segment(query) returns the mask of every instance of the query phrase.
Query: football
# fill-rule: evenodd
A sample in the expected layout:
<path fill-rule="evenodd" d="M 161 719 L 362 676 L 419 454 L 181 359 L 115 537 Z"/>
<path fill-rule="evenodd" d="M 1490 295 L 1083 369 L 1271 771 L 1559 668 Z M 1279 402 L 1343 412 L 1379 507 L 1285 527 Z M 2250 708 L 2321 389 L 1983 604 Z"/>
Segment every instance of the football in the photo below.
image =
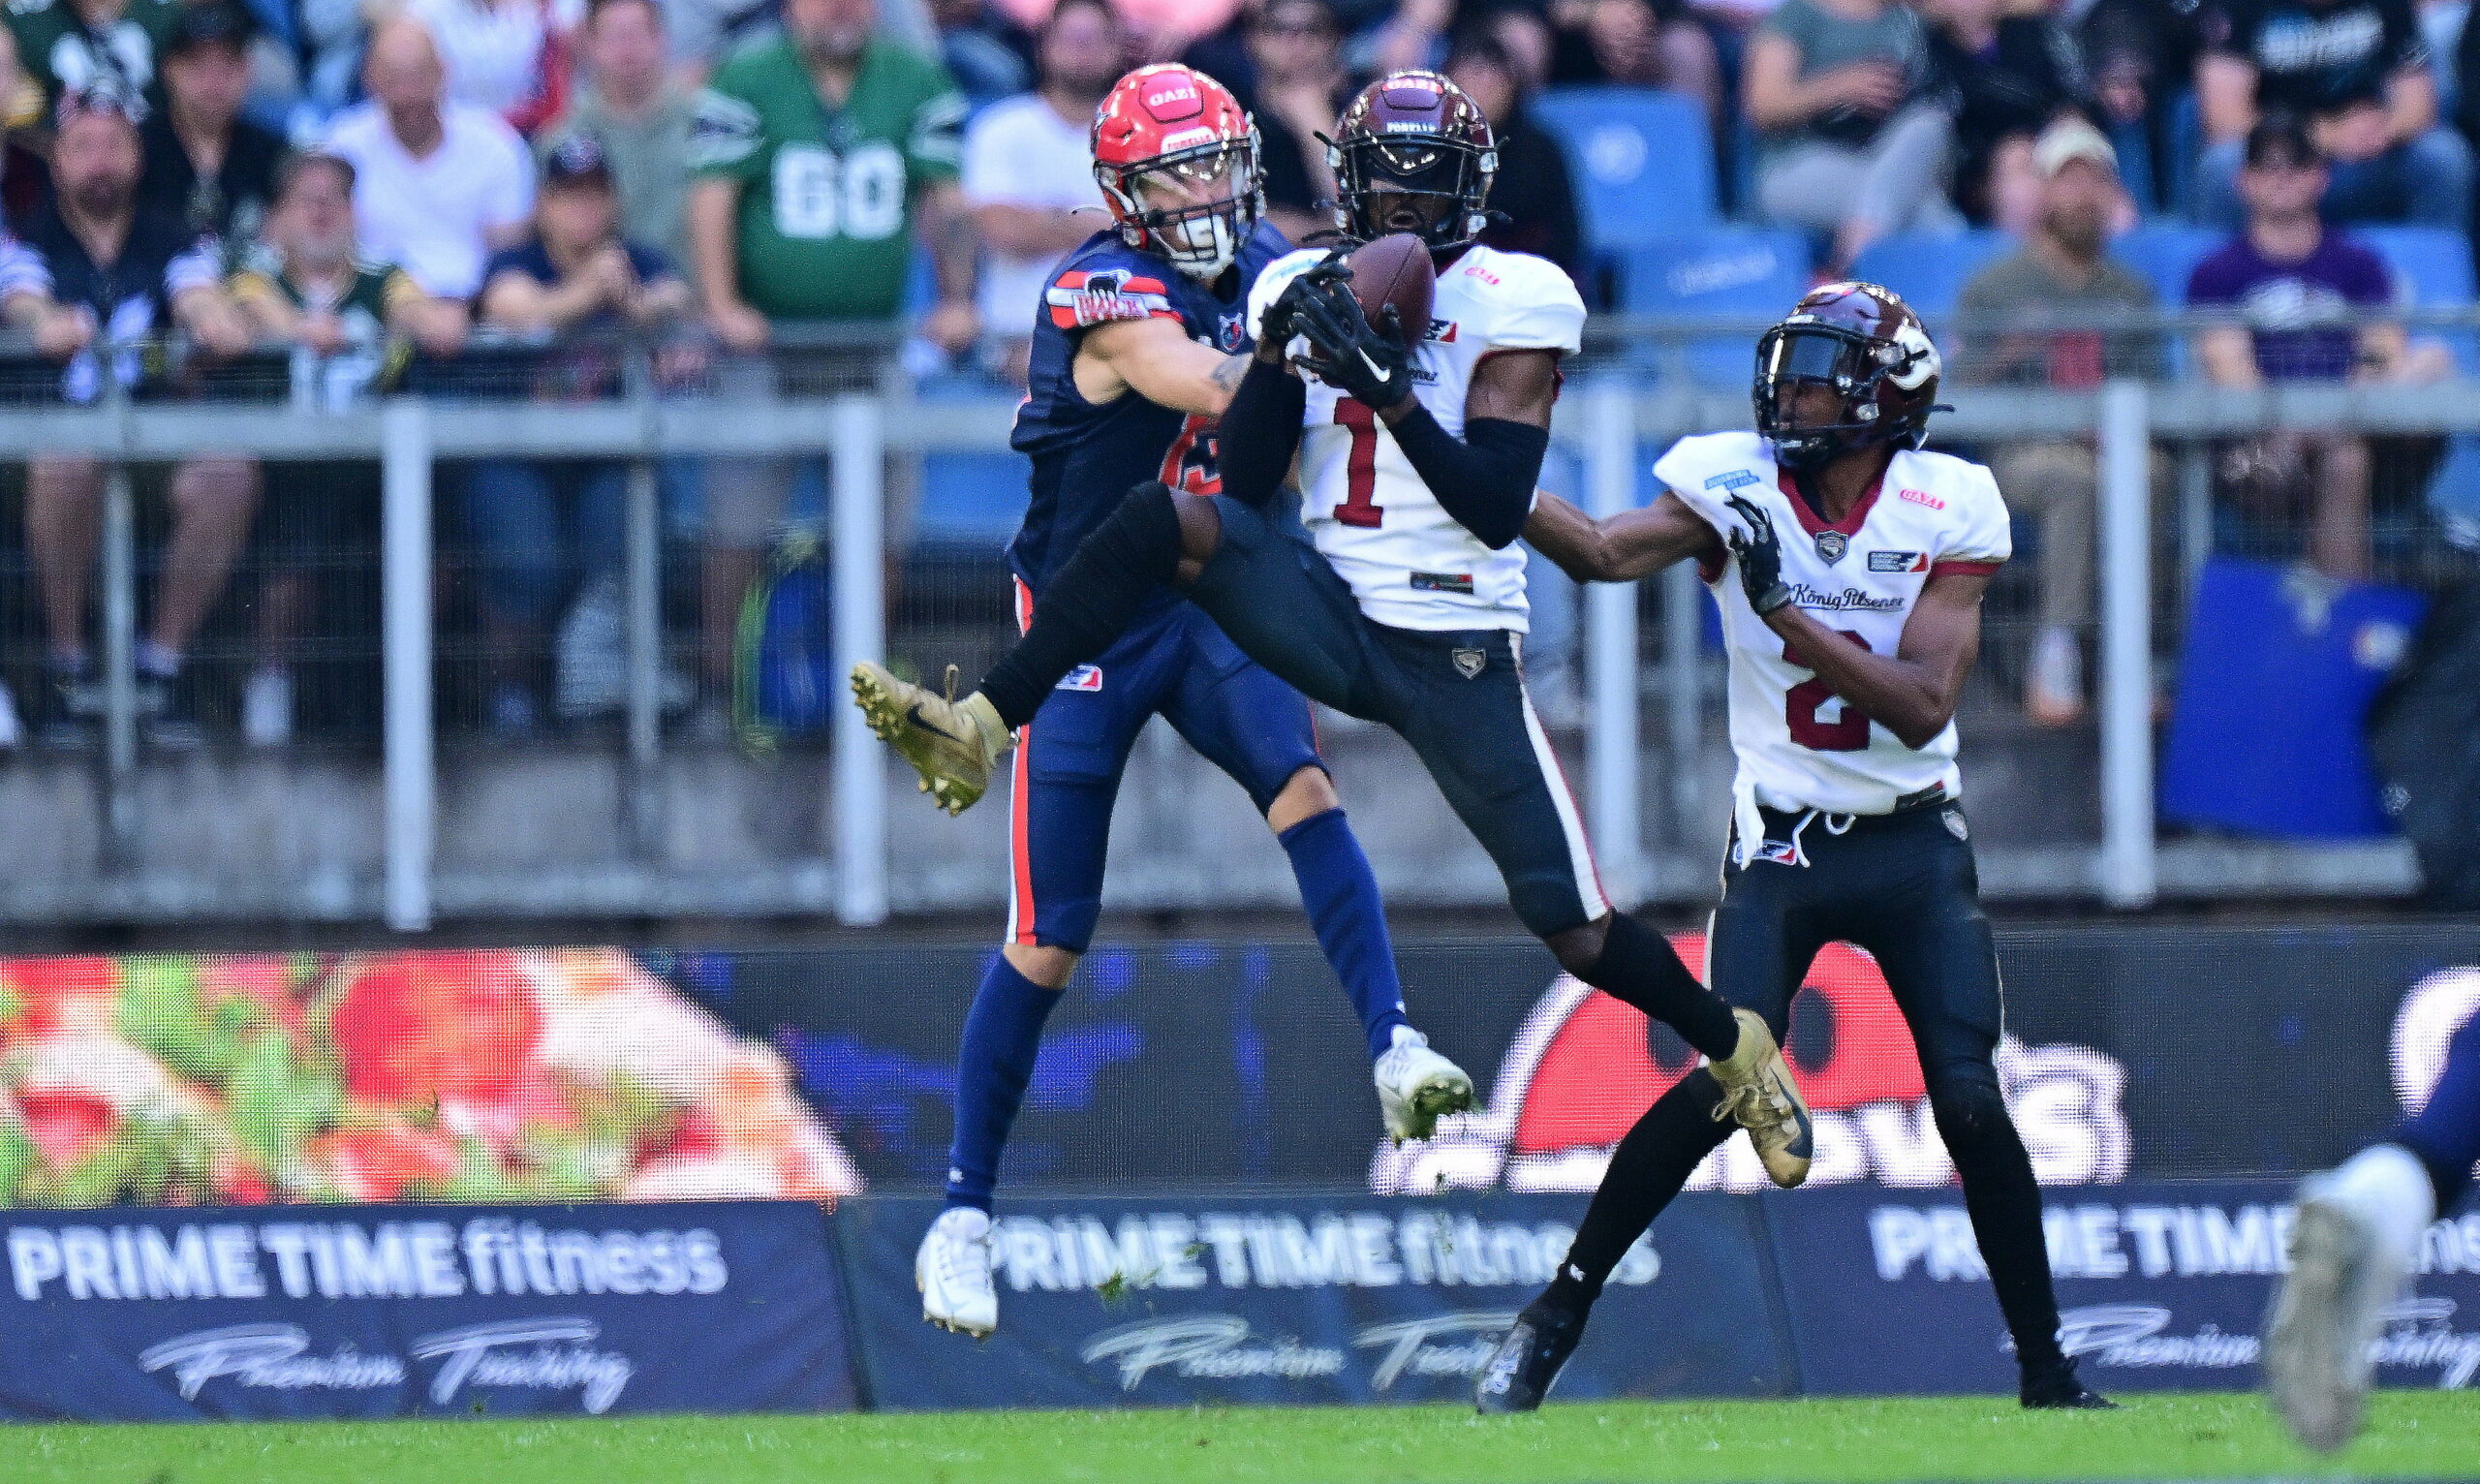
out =
<path fill-rule="evenodd" d="M 1418 346 L 1430 324 L 1436 289 L 1434 269 L 1428 248 L 1420 238 L 1409 233 L 1393 233 L 1360 245 L 1347 259 L 1353 273 L 1348 285 L 1370 324 L 1382 326 L 1381 311 L 1390 305 L 1395 309 L 1407 347 Z"/>

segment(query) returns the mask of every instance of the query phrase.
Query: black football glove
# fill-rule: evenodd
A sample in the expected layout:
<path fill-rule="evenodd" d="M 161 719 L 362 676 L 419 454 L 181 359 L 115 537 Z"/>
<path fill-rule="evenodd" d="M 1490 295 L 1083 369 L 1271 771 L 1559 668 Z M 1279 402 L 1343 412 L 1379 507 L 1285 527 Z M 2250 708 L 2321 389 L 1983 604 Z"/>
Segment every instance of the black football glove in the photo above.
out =
<path fill-rule="evenodd" d="M 1792 602 L 1792 593 L 1782 580 L 1781 548 L 1772 518 L 1765 510 L 1747 499 L 1734 494 L 1725 502 L 1746 522 L 1747 532 L 1731 531 L 1725 541 L 1737 560 L 1742 586 L 1752 609 L 1761 617 Z"/>
<path fill-rule="evenodd" d="M 1324 259 L 1300 272 L 1287 282 L 1262 317 L 1257 344 L 1278 354 L 1299 333 L 1299 316 L 1304 305 L 1327 285 L 1348 283 L 1353 274 L 1340 247 Z"/>
<path fill-rule="evenodd" d="M 1376 411 L 1385 411 L 1410 399 L 1414 391 L 1410 356 L 1403 345 L 1399 322 L 1391 304 L 1382 313 L 1380 325 L 1372 326 L 1348 289 L 1338 283 L 1322 287 L 1304 298 L 1295 321 L 1296 331 L 1311 347 L 1301 363 L 1322 380 Z"/>

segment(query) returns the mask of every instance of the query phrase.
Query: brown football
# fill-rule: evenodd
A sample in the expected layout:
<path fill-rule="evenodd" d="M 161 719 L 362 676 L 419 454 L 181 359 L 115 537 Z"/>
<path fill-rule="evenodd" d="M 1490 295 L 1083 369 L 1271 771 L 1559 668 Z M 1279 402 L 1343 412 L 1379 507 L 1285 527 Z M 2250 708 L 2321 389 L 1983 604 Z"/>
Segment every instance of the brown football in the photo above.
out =
<path fill-rule="evenodd" d="M 1381 310 L 1389 306 L 1395 308 L 1408 349 L 1419 345 L 1430 325 L 1435 295 L 1435 274 L 1429 250 L 1420 238 L 1410 233 L 1394 233 L 1367 242 L 1351 252 L 1348 261 L 1352 271 L 1349 286 L 1371 325 L 1382 327 Z"/>

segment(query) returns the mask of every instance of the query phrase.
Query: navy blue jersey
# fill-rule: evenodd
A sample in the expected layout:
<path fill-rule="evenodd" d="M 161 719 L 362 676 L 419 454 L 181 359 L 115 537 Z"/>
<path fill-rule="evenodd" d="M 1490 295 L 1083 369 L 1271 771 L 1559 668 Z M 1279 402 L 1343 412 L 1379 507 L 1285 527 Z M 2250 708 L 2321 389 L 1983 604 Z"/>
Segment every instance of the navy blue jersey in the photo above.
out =
<path fill-rule="evenodd" d="M 1196 493 L 1219 492 L 1212 420 L 1162 407 L 1130 390 L 1100 407 L 1087 402 L 1074 386 L 1071 365 L 1082 335 L 1096 325 L 1158 317 L 1179 320 L 1192 338 L 1234 354 L 1249 348 L 1245 312 L 1249 291 L 1263 267 L 1291 249 L 1280 232 L 1260 223 L 1229 271 L 1211 288 L 1182 273 L 1162 258 L 1129 247 L 1109 229 L 1097 233 L 1054 267 L 1036 320 L 1031 351 L 1029 391 L 1017 414 L 1010 446 L 1032 458 L 1029 510 L 1008 553 L 1015 573 L 1036 590 L 1135 484 L 1153 479 Z"/>

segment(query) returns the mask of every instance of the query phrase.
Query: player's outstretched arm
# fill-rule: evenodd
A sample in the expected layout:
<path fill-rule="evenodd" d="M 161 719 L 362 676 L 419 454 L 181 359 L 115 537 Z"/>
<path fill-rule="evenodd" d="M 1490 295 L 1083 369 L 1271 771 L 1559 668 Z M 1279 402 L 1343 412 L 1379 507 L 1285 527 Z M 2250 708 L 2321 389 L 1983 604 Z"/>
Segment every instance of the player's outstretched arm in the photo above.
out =
<path fill-rule="evenodd" d="M 1782 637 L 1793 662 L 1815 672 L 1837 696 L 1886 728 L 1907 747 L 1918 749 L 1933 741 L 1952 720 L 1964 682 L 1976 657 L 1980 634 L 1982 599 L 1990 579 L 1985 572 L 1933 573 L 1927 580 L 1905 626 L 1896 656 L 1876 655 L 1791 603 L 1785 603 L 1765 615 L 1766 624 Z"/>
<path fill-rule="evenodd" d="M 1105 323 L 1087 331 L 1079 348 L 1074 372 L 1078 392 L 1095 405 L 1110 402 L 1130 388 L 1152 403 L 1183 413 L 1217 417 L 1224 414 L 1248 365 L 1246 355 L 1227 355 L 1192 340 L 1177 319 L 1159 317 Z"/>
<path fill-rule="evenodd" d="M 1524 527 L 1523 538 L 1576 581 L 1625 582 L 1636 580 L 1687 557 L 1718 565 L 1723 556 L 1721 541 L 1712 527 L 1674 495 L 1666 492 L 1650 505 L 1596 521 L 1560 497 L 1541 491 Z"/>

